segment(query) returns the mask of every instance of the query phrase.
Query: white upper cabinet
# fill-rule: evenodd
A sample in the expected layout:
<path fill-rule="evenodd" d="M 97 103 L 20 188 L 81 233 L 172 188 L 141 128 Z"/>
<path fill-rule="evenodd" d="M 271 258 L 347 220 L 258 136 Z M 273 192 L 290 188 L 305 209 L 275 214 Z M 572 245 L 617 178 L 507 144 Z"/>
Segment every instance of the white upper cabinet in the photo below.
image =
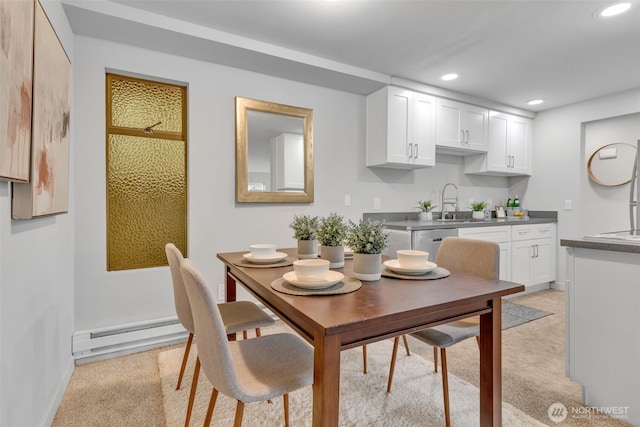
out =
<path fill-rule="evenodd" d="M 511 176 L 531 174 L 531 150 L 532 120 L 513 115 L 491 111 L 489 115 L 488 153 L 481 155 L 465 157 L 465 173 L 477 174 Z"/>
<path fill-rule="evenodd" d="M 487 152 L 488 109 L 438 97 L 436 109 L 436 149 L 440 152 L 451 154 L 467 155 Z"/>
<path fill-rule="evenodd" d="M 387 86 L 367 96 L 367 158 L 366 162 L 367 166 L 399 168 L 408 168 L 429 167 L 435 165 L 435 97 L 392 86 Z"/>

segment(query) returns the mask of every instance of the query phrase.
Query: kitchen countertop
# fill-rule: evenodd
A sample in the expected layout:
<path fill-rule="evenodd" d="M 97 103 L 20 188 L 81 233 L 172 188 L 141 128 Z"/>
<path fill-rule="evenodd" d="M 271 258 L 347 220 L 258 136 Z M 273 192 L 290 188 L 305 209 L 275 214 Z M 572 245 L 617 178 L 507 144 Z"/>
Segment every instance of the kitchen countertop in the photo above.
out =
<path fill-rule="evenodd" d="M 384 221 L 385 227 L 391 229 L 412 231 L 457 228 L 482 227 L 509 225 L 521 225 L 530 224 L 553 223 L 557 222 L 557 212 L 553 211 L 529 211 L 529 216 L 524 218 L 518 218 L 510 217 L 503 219 L 493 218 L 489 220 L 475 220 L 470 217 L 470 212 L 463 212 L 458 214 L 463 217 L 455 220 L 440 221 L 436 220 L 432 221 L 421 221 L 417 219 L 418 214 L 416 212 L 378 213 L 367 213 L 363 214 L 363 218 Z"/>
<path fill-rule="evenodd" d="M 582 239 L 560 239 L 560 246 L 587 249 L 631 253 L 636 253 L 640 254 L 640 244 L 626 243 L 623 241 L 618 241 L 613 239 L 609 240 L 605 239 L 600 240 Z"/>

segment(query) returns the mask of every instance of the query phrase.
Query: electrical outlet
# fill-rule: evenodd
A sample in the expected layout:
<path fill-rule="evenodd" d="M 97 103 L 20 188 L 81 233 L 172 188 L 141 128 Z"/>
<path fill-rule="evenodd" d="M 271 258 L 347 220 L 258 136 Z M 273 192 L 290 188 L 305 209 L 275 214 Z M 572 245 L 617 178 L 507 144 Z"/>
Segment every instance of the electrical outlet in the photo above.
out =
<path fill-rule="evenodd" d="M 374 209 L 376 210 L 380 210 L 381 208 L 381 199 L 377 197 L 375 198 L 374 199 Z"/>
<path fill-rule="evenodd" d="M 218 287 L 218 300 L 224 300 L 225 298 L 225 288 L 224 284 L 219 284 Z"/>
<path fill-rule="evenodd" d="M 348 194 L 344 196 L 344 206 L 347 206 L 345 207 L 351 206 L 351 201 L 350 194 L 349 196 Z"/>
<path fill-rule="evenodd" d="M 565 200 L 565 210 L 572 210 L 572 200 Z"/>

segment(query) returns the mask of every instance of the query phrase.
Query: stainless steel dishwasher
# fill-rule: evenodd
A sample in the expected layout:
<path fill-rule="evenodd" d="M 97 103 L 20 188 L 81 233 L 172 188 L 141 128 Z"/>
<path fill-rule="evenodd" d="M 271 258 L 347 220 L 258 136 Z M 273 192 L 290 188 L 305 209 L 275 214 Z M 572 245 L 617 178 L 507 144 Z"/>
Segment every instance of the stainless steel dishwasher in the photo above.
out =
<path fill-rule="evenodd" d="M 429 252 L 429 260 L 434 261 L 438 250 L 442 241 L 445 237 L 458 235 L 458 228 L 437 228 L 439 229 L 419 230 L 406 230 L 388 229 L 389 239 L 388 246 L 383 252 L 383 254 L 393 258 L 396 258 L 396 251 L 402 249 L 412 249 L 421 250 Z"/>
<path fill-rule="evenodd" d="M 442 241 L 445 237 L 452 236 L 457 236 L 458 232 L 457 228 L 453 228 L 449 229 L 437 229 L 412 231 L 411 242 L 411 249 L 421 250 L 429 252 L 429 259 L 433 261 L 435 258 Z"/>

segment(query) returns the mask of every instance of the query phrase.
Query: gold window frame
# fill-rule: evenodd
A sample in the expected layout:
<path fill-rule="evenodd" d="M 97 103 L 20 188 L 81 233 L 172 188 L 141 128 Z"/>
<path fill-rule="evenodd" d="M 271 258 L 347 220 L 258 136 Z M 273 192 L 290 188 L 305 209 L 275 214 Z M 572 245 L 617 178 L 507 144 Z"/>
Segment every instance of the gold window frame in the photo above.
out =
<path fill-rule="evenodd" d="M 110 210 L 109 201 L 110 197 L 109 180 L 109 138 L 113 135 L 118 135 L 176 141 L 184 141 L 184 186 L 185 190 L 184 222 L 184 246 L 175 244 L 187 258 L 188 236 L 188 169 L 187 108 L 187 87 L 181 85 L 111 73 L 106 73 L 106 124 L 105 147 L 106 167 L 105 174 L 106 196 L 106 215 L 107 271 L 114 271 L 164 266 L 169 265 L 165 255 L 162 259 L 162 263 L 151 263 L 144 265 L 113 267 L 110 257 L 109 214 Z M 113 125 L 112 108 L 112 83 L 114 79 L 130 81 L 157 86 L 166 86 L 180 89 L 182 102 L 181 121 L 181 131 L 179 132 L 156 129 L 154 124 L 150 123 L 147 128 L 136 128 Z M 164 255 L 164 245 L 161 251 Z"/>

